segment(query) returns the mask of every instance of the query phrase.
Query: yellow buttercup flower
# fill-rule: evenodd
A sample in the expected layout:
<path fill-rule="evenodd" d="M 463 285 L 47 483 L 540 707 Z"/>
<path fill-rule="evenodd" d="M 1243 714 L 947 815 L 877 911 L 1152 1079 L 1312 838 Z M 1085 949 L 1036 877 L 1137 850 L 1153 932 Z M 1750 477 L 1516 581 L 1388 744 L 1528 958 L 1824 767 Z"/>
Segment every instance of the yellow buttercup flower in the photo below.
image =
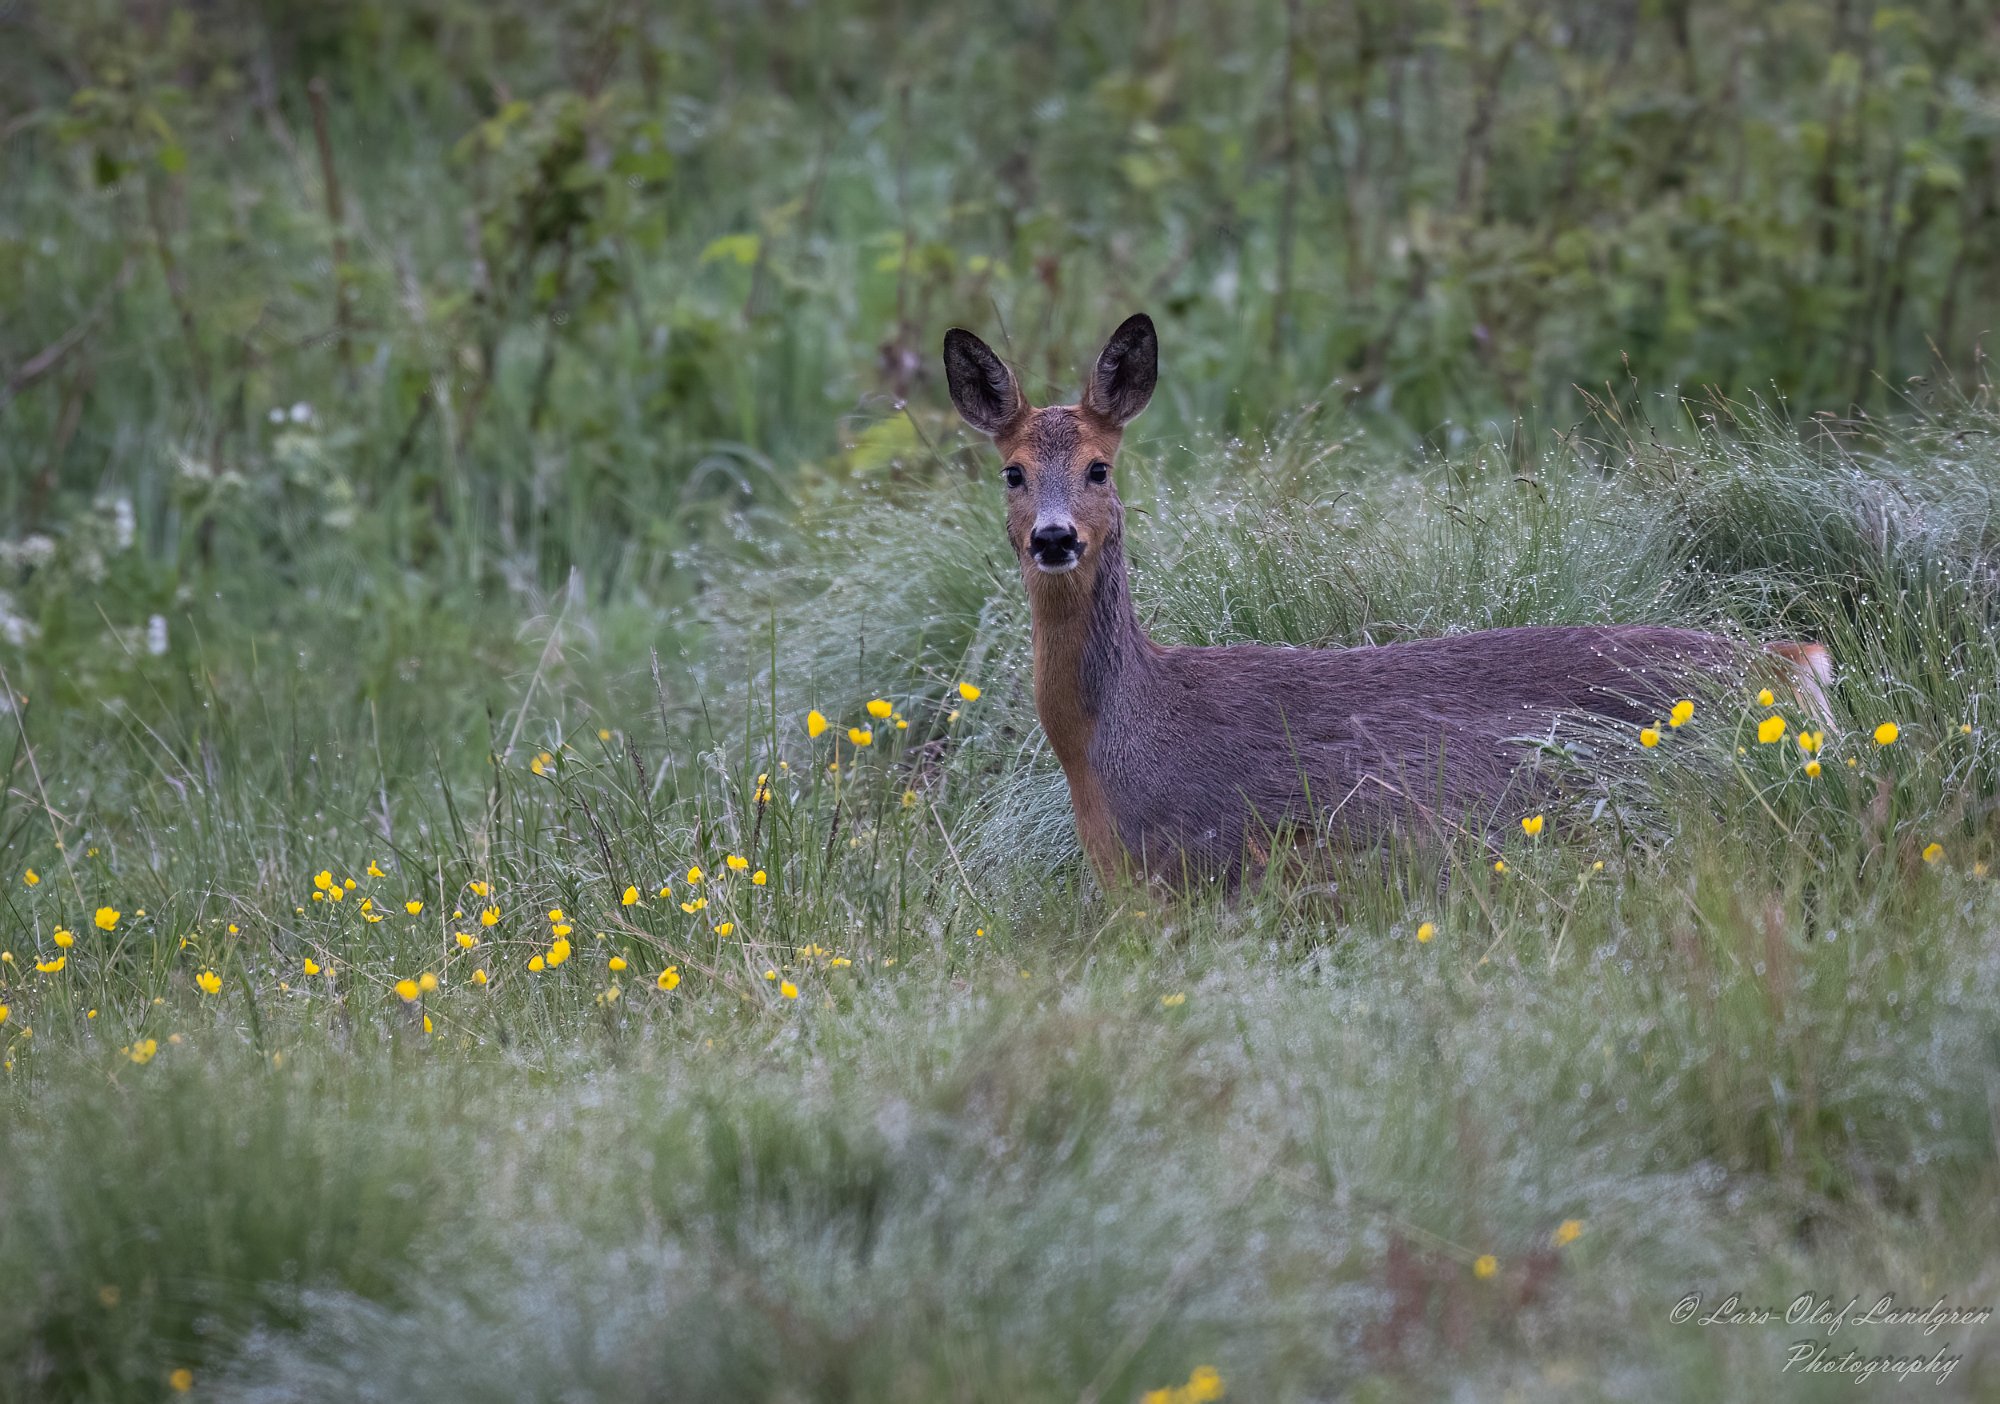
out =
<path fill-rule="evenodd" d="M 59 973 L 66 968 L 67 957 L 64 953 L 49 961 L 36 960 L 35 968 L 39 973 L 48 974 Z"/>
<path fill-rule="evenodd" d="M 749 859 L 738 855 L 728 854 L 725 860 L 727 867 L 733 871 L 743 871 L 749 867 Z"/>
<path fill-rule="evenodd" d="M 417 980 L 409 978 L 404 978 L 397 981 L 394 986 L 394 991 L 405 1003 L 414 1002 L 419 998 L 422 991 Z"/>
<path fill-rule="evenodd" d="M 960 682 L 958 686 L 958 693 L 963 700 L 969 702 L 978 700 L 982 694 L 981 689 L 970 682 Z"/>
<path fill-rule="evenodd" d="M 437 977 L 434 973 L 426 971 L 418 977 L 418 987 L 425 992 L 437 990 L 439 982 Z"/>
<path fill-rule="evenodd" d="M 636 886 L 628 885 L 621 895 L 621 905 L 629 907 L 637 904 L 640 900 L 640 894 Z"/>
<path fill-rule="evenodd" d="M 1485 1254 L 1478 1257 L 1473 1264 L 1473 1271 L 1475 1276 L 1483 1280 L 1492 1278 L 1498 1271 L 1498 1260 L 1493 1254 Z"/>
<path fill-rule="evenodd" d="M 1434 939 L 1436 932 L 1435 924 L 1429 921 L 1425 921 L 1419 925 L 1415 934 L 1416 940 L 1420 943 L 1427 943 Z"/>
<path fill-rule="evenodd" d="M 558 938 L 552 944 L 546 958 L 546 963 L 549 968 L 558 967 L 568 959 L 571 953 L 571 944 L 565 939 Z"/>
<path fill-rule="evenodd" d="M 857 747 L 866 747 L 872 745 L 872 729 L 856 727 L 848 730 L 848 740 Z"/>
<path fill-rule="evenodd" d="M 500 913 L 497 906 L 488 906 L 481 911 L 479 919 L 481 925 L 489 928 L 497 924 L 500 919 Z"/>
<path fill-rule="evenodd" d="M 1186 1385 L 1150 1390 L 1141 1395 L 1139 1404 L 1209 1404 L 1224 1398 L 1226 1390 L 1222 1376 L 1211 1366 L 1203 1365 L 1193 1369 Z"/>
<path fill-rule="evenodd" d="M 692 914 L 706 908 L 708 900 L 705 896 L 689 901 L 683 901 L 680 905 L 684 913 Z"/>
<path fill-rule="evenodd" d="M 1543 815 L 1538 814 L 1521 819 L 1521 826 L 1524 833 L 1529 836 L 1537 836 L 1542 830 L 1545 822 Z"/>
<path fill-rule="evenodd" d="M 669 966 L 661 972 L 656 981 L 656 987 L 663 991 L 672 991 L 680 982 L 681 977 L 676 967 Z"/>
<path fill-rule="evenodd" d="M 53 934 L 53 941 L 58 948 L 66 949 L 73 945 L 75 939 L 72 933 L 65 928 L 57 927 Z"/>
<path fill-rule="evenodd" d="M 323 892 L 334 886 L 334 882 L 330 870 L 322 869 L 314 878 L 314 888 Z"/>
<path fill-rule="evenodd" d="M 407 913 L 414 916 L 420 914 L 425 904 L 420 900 L 413 899 L 405 902 L 404 907 Z"/>
<path fill-rule="evenodd" d="M 539 752 L 531 761 L 530 766 L 531 772 L 537 776 L 543 776 L 553 764 L 554 758 L 548 751 Z"/>
<path fill-rule="evenodd" d="M 1942 845 L 1936 842 L 1931 842 L 1922 852 L 1922 860 L 1928 864 L 1935 864 L 1944 857 L 1945 851 Z"/>
<path fill-rule="evenodd" d="M 530 971 L 539 973 L 545 969 L 545 959 L 540 955 L 536 955 L 531 957 L 527 964 Z"/>
<path fill-rule="evenodd" d="M 123 1055 L 136 1065 L 142 1066 L 151 1061 L 157 1054 L 158 1046 L 157 1039 L 146 1038 L 120 1050 Z"/>
<path fill-rule="evenodd" d="M 120 920 L 122 913 L 110 907 L 106 906 L 96 910 L 94 918 L 95 925 L 101 930 L 110 931 L 114 929 Z"/>
<path fill-rule="evenodd" d="M 196 976 L 195 981 L 199 989 L 210 995 L 219 994 L 222 982 L 220 976 L 211 969 L 205 969 Z"/>
<path fill-rule="evenodd" d="M 784 980 L 779 987 L 779 992 L 784 999 L 797 999 L 799 992 L 797 986 L 789 980 Z"/>
<path fill-rule="evenodd" d="M 1654 727 L 1641 728 L 1639 735 L 1640 744 L 1646 748 L 1655 748 L 1660 742 L 1660 731 Z"/>
<path fill-rule="evenodd" d="M 381 878 L 387 876 L 375 860 L 371 860 L 366 870 L 367 875 L 373 878 Z"/>
<path fill-rule="evenodd" d="M 828 721 L 822 713 L 815 709 L 810 711 L 807 716 L 806 724 L 809 737 L 815 739 L 824 733 L 828 726 Z"/>
<path fill-rule="evenodd" d="M 470 950 L 476 948 L 480 943 L 478 938 L 467 933 L 455 933 L 454 940 L 461 949 Z"/>
<path fill-rule="evenodd" d="M 483 969 L 476 969 L 471 977 L 474 984 L 484 987 L 488 982 L 488 977 L 487 972 Z"/>
<path fill-rule="evenodd" d="M 1669 727 L 1678 728 L 1686 724 L 1692 717 L 1694 713 L 1694 702 L 1684 699 L 1676 702 L 1669 715 Z"/>
<path fill-rule="evenodd" d="M 1817 753 L 1823 748 L 1824 738 L 1823 732 L 1808 730 L 1801 730 L 1797 735 L 1796 740 L 1801 751 L 1809 755 Z"/>
<path fill-rule="evenodd" d="M 476 880 L 468 883 L 468 888 L 474 895 L 482 897 L 488 895 L 488 884 Z"/>
<path fill-rule="evenodd" d="M 190 1391 L 194 1384 L 194 1376 L 192 1371 L 184 1367 L 176 1369 L 169 1374 L 168 1381 L 170 1388 L 177 1393 L 185 1393 Z"/>
<path fill-rule="evenodd" d="M 568 923 L 559 923 L 552 927 L 552 935 L 556 937 L 563 937 L 571 934 L 573 929 Z"/>
<path fill-rule="evenodd" d="M 1186 1001 L 1186 994 L 1181 991 L 1161 996 L 1160 1002 L 1163 1007 L 1174 1008 L 1184 1005 Z"/>
<path fill-rule="evenodd" d="M 766 872 L 762 869 L 758 869 L 751 875 L 751 881 L 754 885 L 761 886 L 766 885 L 768 880 Z"/>
<path fill-rule="evenodd" d="M 627 968 L 628 963 L 623 957 L 613 955 L 607 962 L 608 969 L 613 972 L 620 972 Z"/>
<path fill-rule="evenodd" d="M 1881 724 L 1874 730 L 1873 736 L 1877 746 L 1887 746 L 1896 742 L 1900 735 L 1900 728 L 1896 722 L 1886 722 Z"/>
<path fill-rule="evenodd" d="M 1505 874 L 1508 870 L 1508 867 L 1504 860 L 1496 859 L 1492 865 L 1493 872 Z"/>
<path fill-rule="evenodd" d="M 1760 706 L 1771 707 L 1776 703 L 1772 689 L 1764 688 L 1758 694 L 1758 702 Z"/>
<path fill-rule="evenodd" d="M 1773 715 L 1762 720 L 1758 725 L 1757 738 L 1760 744 L 1768 744 L 1776 742 L 1781 739 L 1787 729 L 1787 721 L 1781 716 Z"/>
<path fill-rule="evenodd" d="M 0 1002 L 0 1025 L 4 1025 L 7 1021 L 11 1013 L 10 1006 Z"/>
<path fill-rule="evenodd" d="M 1575 1241 L 1583 1233 L 1584 1225 L 1580 1219 L 1565 1219 L 1553 1233 L 1553 1242 L 1558 1247 L 1564 1247 Z"/>
<path fill-rule="evenodd" d="M 686 881 L 691 885 L 698 885 L 703 879 L 703 872 L 697 864 L 690 867 L 686 875 Z"/>
<path fill-rule="evenodd" d="M 713 929 L 715 934 L 721 937 L 726 937 L 733 933 L 735 923 L 726 921 L 716 925 Z"/>
<path fill-rule="evenodd" d="M 309 956 L 303 959 L 302 968 L 305 976 L 314 976 L 320 974 L 322 967 Z"/>
<path fill-rule="evenodd" d="M 1804 768 L 1804 774 L 1809 778 L 1818 778 L 1822 772 L 1821 762 L 1816 759 L 1808 762 Z"/>
<path fill-rule="evenodd" d="M 886 719 L 890 717 L 893 711 L 892 705 L 888 700 L 879 698 L 869 701 L 866 705 L 866 709 L 869 715 L 878 720 Z"/>
<path fill-rule="evenodd" d="M 40 884 L 41 878 L 33 868 L 29 868 L 24 871 L 23 880 L 24 884 L 31 887 Z"/>

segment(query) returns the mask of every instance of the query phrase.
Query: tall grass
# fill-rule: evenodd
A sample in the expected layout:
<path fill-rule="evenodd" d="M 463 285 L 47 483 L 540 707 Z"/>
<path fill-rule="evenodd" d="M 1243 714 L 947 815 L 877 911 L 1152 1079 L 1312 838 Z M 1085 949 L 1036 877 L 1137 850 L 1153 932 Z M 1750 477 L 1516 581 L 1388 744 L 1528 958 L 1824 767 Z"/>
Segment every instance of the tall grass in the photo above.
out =
<path fill-rule="evenodd" d="M 4 1134 L 0 1134 L 0 1377 L 15 1398 L 156 1398 L 179 1368 L 215 1397 L 1118 1399 L 1219 1369 L 1233 1398 L 1418 1397 L 1499 1383 L 1542 1398 L 1842 1397 L 1848 1387 L 1783 1372 L 1788 1332 L 1675 1326 L 1666 1314 L 1686 1292 L 1784 1304 L 1806 1290 L 1980 1303 L 1995 1288 L 1996 917 L 1990 693 L 1996 672 L 1990 411 L 1978 400 L 1897 434 L 1789 425 L 1768 415 L 1588 438 L 1528 459 L 1506 443 L 1400 466 L 1335 422 L 1242 444 L 1138 442 L 1124 466 L 1139 608 L 1163 640 L 1348 644 L 1505 623 L 1653 619 L 1826 640 L 1842 668 L 1818 779 L 1793 744 L 1758 745 L 1749 680 L 1651 750 L 1622 735 L 1570 756 L 1574 804 L 1544 832 L 1450 865 L 1354 861 L 1332 891 L 1274 886 L 1230 899 L 1101 892 L 1083 870 L 1025 684 L 1025 619 L 988 482 L 951 475 L 848 495 L 699 563 L 710 588 L 664 623 L 658 679 L 632 604 L 570 589 L 503 634 L 504 601 L 384 648 L 367 611 L 299 611 L 286 639 L 193 605 L 165 654 L 105 663 L 115 702 L 8 716 Z M 1855 1331 L 1866 1351 L 1963 1355 L 1945 1393 L 1976 1397 L 2000 1367 L 1979 1329 Z M 329 659 L 380 670 L 359 699 Z"/>

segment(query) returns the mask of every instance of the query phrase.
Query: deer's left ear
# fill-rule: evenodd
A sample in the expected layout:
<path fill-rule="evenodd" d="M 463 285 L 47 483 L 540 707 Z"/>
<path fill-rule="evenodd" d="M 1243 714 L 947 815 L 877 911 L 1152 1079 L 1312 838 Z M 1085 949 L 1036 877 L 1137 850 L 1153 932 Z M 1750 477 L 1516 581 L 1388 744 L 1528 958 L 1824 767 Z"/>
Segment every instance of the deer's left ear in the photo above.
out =
<path fill-rule="evenodd" d="M 1158 345 L 1154 326 L 1149 316 L 1139 312 L 1122 323 L 1101 351 L 1084 392 L 1083 403 L 1086 410 L 1122 428 L 1147 407 L 1157 382 Z"/>

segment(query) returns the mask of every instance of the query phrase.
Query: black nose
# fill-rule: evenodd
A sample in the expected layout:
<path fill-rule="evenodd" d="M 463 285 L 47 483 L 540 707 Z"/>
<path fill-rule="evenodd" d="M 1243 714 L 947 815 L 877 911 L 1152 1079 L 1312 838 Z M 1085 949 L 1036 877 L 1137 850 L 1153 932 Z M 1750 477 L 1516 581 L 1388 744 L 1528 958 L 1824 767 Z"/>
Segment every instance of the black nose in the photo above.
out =
<path fill-rule="evenodd" d="M 1046 560 L 1065 559 L 1075 554 L 1078 544 L 1078 538 L 1072 525 L 1064 524 L 1044 524 L 1036 527 L 1031 534 L 1030 545 L 1035 554 Z"/>

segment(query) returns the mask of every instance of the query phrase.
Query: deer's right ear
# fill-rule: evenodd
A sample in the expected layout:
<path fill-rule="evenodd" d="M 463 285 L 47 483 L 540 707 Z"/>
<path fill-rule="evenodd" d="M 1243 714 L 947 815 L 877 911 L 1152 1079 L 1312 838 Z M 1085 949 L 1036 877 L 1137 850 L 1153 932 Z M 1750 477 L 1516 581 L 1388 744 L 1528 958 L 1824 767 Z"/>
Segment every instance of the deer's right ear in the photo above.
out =
<path fill-rule="evenodd" d="M 980 338 L 964 329 L 952 328 L 944 335 L 943 354 L 951 400 L 965 421 L 981 433 L 994 437 L 1013 425 L 1023 414 L 1027 406 L 1012 372 Z"/>

